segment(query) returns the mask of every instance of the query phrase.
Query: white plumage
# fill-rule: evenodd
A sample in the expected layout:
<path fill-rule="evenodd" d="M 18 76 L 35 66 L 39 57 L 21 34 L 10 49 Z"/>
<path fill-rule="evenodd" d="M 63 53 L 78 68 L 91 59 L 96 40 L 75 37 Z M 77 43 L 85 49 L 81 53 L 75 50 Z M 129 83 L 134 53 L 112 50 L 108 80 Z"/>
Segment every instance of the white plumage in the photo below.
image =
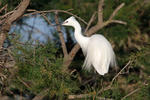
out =
<path fill-rule="evenodd" d="M 84 54 L 86 58 L 85 59 L 83 66 L 83 68 L 88 69 L 86 70 L 90 71 L 92 67 L 93 66 L 96 71 L 101 75 L 103 75 L 107 73 L 108 73 L 109 68 L 110 64 L 112 66 L 116 66 L 116 64 L 115 55 L 111 45 L 107 39 L 102 35 L 92 35 L 91 37 L 87 37 L 83 36 L 81 31 L 81 27 L 77 20 L 73 17 L 73 16 L 64 21 L 62 25 L 66 26 L 70 26 L 74 27 L 75 30 L 74 33 L 75 38 L 81 47 Z"/>

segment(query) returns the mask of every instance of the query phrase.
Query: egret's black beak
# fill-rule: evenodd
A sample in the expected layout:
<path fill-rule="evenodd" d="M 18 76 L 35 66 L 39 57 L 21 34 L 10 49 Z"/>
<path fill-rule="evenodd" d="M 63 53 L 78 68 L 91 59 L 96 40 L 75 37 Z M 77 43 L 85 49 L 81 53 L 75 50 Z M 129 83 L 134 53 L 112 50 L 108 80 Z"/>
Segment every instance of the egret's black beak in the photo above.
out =
<path fill-rule="evenodd" d="M 56 24 L 53 26 L 62 26 L 62 24 Z"/>
<path fill-rule="evenodd" d="M 68 21 L 64 21 L 61 25 L 66 25 L 64 24 L 68 23 Z"/>

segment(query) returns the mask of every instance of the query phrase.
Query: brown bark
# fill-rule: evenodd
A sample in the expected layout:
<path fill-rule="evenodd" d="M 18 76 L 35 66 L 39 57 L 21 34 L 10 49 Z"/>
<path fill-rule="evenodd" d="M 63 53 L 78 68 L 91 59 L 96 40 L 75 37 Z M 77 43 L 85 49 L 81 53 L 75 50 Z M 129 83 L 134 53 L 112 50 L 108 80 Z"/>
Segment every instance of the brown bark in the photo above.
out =
<path fill-rule="evenodd" d="M 14 10 L 12 14 L 11 14 L 7 17 L 4 19 L 4 23 L 2 20 L 3 24 L 1 22 L 2 25 L 0 35 L 0 50 L 1 52 L 2 48 L 4 42 L 6 38 L 6 35 L 10 29 L 12 23 L 21 17 L 24 13 L 24 12 L 28 6 L 30 1 L 31 0 L 24 0 L 18 5 L 17 9 Z"/>
<path fill-rule="evenodd" d="M 61 26 L 60 28 L 58 17 L 58 13 L 56 11 L 55 16 L 55 21 L 57 25 L 56 28 L 58 32 L 61 43 L 62 49 L 63 51 L 64 57 L 65 59 L 68 55 L 68 53 L 67 49 L 63 35 L 62 31 L 61 30 Z"/>

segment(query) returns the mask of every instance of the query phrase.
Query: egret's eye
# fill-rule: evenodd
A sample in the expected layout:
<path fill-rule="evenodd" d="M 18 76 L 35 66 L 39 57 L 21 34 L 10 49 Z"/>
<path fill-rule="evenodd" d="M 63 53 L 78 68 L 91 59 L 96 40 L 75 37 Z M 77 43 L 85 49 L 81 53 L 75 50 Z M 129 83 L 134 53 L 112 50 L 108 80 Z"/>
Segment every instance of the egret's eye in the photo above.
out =
<path fill-rule="evenodd" d="M 64 22 L 67 23 L 68 23 L 68 21 Z"/>

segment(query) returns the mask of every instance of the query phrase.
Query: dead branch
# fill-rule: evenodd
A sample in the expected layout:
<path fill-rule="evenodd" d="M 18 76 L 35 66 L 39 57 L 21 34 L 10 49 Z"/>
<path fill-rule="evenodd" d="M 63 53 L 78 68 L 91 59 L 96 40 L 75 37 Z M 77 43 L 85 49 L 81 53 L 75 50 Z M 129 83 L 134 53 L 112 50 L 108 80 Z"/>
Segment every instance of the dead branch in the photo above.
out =
<path fill-rule="evenodd" d="M 114 100 L 112 99 L 102 97 L 96 96 L 93 94 L 80 94 L 78 95 L 70 95 L 69 94 L 68 99 L 75 99 L 88 98 L 94 96 L 95 96 L 96 99 L 101 100 Z"/>
<path fill-rule="evenodd" d="M 125 4 L 126 3 L 123 3 L 119 5 L 114 11 L 110 17 L 109 20 L 112 20 L 114 17 L 118 12 Z"/>
<path fill-rule="evenodd" d="M 113 88 L 112 85 L 117 77 L 121 74 L 123 70 L 129 66 L 133 61 L 129 60 L 127 64 L 114 76 L 110 84 L 111 85 L 106 86 L 108 87 L 103 88 L 98 91 L 98 94 L 102 93 L 102 92 Z"/>
<path fill-rule="evenodd" d="M 68 11 L 62 10 L 53 10 L 41 11 L 37 11 L 33 9 L 29 9 L 26 11 L 30 12 L 32 12 L 24 15 L 24 16 L 35 15 L 35 14 L 46 13 L 53 13 L 51 12 L 55 13 L 56 12 L 61 13 L 65 13 L 71 15 L 75 17 L 81 21 L 85 24 L 87 25 L 87 22 L 81 18 L 74 14 L 70 12 L 69 13 L 70 9 L 69 11 L 67 10 Z M 71 10 L 72 10 L 72 9 L 71 8 Z"/>
<path fill-rule="evenodd" d="M 61 32 L 61 28 L 59 24 L 58 16 L 58 12 L 55 12 L 55 21 L 57 25 L 56 28 L 58 32 L 61 43 L 61 44 L 63 51 L 64 57 L 65 59 L 68 55 L 68 53 L 67 49 L 63 35 L 62 30 Z"/>
<path fill-rule="evenodd" d="M 0 16 L 0 19 L 3 19 L 7 17 L 13 13 L 15 12 L 13 11 L 9 11 L 11 12 L 8 12 L 4 15 Z M 1 23 L 0 22 L 0 24 L 1 24 Z"/>
<path fill-rule="evenodd" d="M 33 98 L 32 100 L 44 100 L 42 99 L 46 96 L 49 89 L 46 89 L 42 91 Z"/>
<path fill-rule="evenodd" d="M 117 20 L 111 20 L 110 23 L 116 23 L 126 25 L 127 23 L 123 21 Z"/>
<path fill-rule="evenodd" d="M 84 34 L 85 34 L 94 20 L 95 20 L 96 12 L 94 12 L 88 23 L 86 28 L 84 32 Z"/>
<path fill-rule="evenodd" d="M 112 20 L 113 18 L 124 5 L 124 3 L 123 3 L 117 7 L 114 11 L 110 17 L 108 21 L 101 23 L 98 21 L 96 25 L 89 29 L 89 30 L 85 33 L 89 36 L 95 33 L 99 30 L 108 25 L 115 22 L 116 23 L 122 24 L 123 23 L 123 24 L 127 23 L 122 21 L 116 20 L 118 21 Z M 122 22 L 122 23 L 118 23 L 121 22 Z"/>
<path fill-rule="evenodd" d="M 11 23 L 15 21 L 23 15 L 25 11 L 29 4 L 30 0 L 23 0 L 19 5 L 18 9 L 14 11 L 15 12 L 11 15 L 9 17 L 7 21 L 7 23 Z"/>
<path fill-rule="evenodd" d="M 2 33 L 0 35 L 0 53 L 2 51 L 2 47 L 4 42 L 6 38 L 6 34 Z"/>
<path fill-rule="evenodd" d="M 31 89 L 31 87 L 25 82 L 17 76 L 17 78 L 23 85 L 29 89 Z"/>
<path fill-rule="evenodd" d="M 7 9 L 8 4 L 7 4 L 0 9 L 0 14 L 3 10 Z"/>
<path fill-rule="evenodd" d="M 49 21 L 49 20 L 45 15 L 43 12 L 41 15 L 49 25 L 53 26 L 55 25 L 50 22 L 52 21 Z"/>
<path fill-rule="evenodd" d="M 104 0 L 99 0 L 98 11 L 98 21 L 101 25 L 103 22 L 103 10 Z"/>
<path fill-rule="evenodd" d="M 113 83 L 116 78 L 121 74 L 123 70 L 129 66 L 133 61 L 129 60 L 127 64 L 121 69 L 119 73 L 117 73 L 117 74 L 112 80 L 110 85 L 112 86 Z"/>
<path fill-rule="evenodd" d="M 68 58 L 64 61 L 63 66 L 65 66 L 64 70 L 65 69 L 68 69 L 69 65 L 71 64 L 73 59 L 80 48 L 80 45 L 77 43 L 72 49 L 69 54 Z"/>
<path fill-rule="evenodd" d="M 6 34 L 9 30 L 12 23 L 21 17 L 24 13 L 24 12 L 29 4 L 30 0 L 23 0 L 19 5 L 18 7 L 17 5 L 17 9 L 15 9 L 13 13 L 7 17 L 3 25 L 2 26 L 1 30 L 2 30 L 0 34 L 0 50 L 1 52 L 2 48 L 4 41 L 6 38 Z"/>
<path fill-rule="evenodd" d="M 121 100 L 123 100 L 135 93 L 141 89 L 139 88 L 138 88 L 134 90 L 122 98 Z"/>

